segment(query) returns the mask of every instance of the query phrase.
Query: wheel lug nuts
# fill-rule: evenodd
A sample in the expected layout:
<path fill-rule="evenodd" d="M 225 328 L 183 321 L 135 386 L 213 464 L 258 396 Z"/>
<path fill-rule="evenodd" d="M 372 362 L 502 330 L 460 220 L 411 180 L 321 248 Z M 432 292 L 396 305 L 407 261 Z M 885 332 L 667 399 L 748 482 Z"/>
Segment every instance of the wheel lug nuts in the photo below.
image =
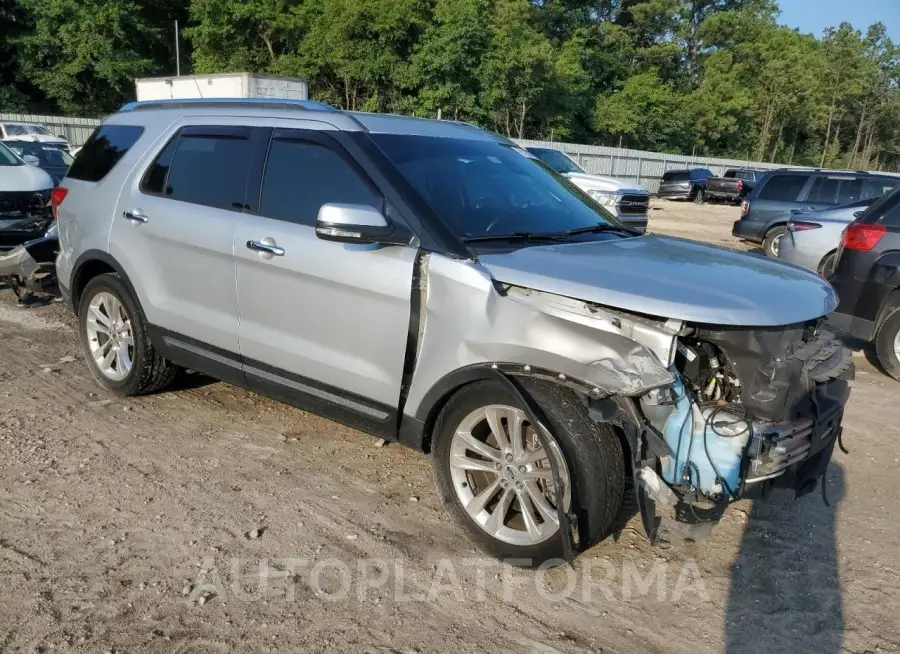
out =
<path fill-rule="evenodd" d="M 519 482 L 516 482 L 516 488 L 520 490 L 524 487 L 524 485 L 521 481 L 517 481 Z"/>
<path fill-rule="evenodd" d="M 507 462 L 512 462 L 513 458 L 514 457 L 510 454 L 506 454 L 506 458 L 505 456 Z"/>
<path fill-rule="evenodd" d="M 501 463 L 497 462 L 494 467 L 495 467 L 495 469 L 499 471 L 502 467 Z"/>
<path fill-rule="evenodd" d="M 520 473 L 524 473 L 528 471 L 524 465 L 520 465 L 518 469 L 518 470 Z"/>
<path fill-rule="evenodd" d="M 502 480 L 501 481 L 501 487 L 505 488 L 507 487 L 509 482 L 505 479 L 504 479 Z"/>

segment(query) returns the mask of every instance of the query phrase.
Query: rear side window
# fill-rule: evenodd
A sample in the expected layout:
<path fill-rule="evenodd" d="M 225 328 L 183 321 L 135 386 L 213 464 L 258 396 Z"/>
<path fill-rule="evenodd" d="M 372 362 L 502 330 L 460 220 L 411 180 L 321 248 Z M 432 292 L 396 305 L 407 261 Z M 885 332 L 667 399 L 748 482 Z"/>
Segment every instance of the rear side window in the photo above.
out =
<path fill-rule="evenodd" d="M 360 175 L 350 162 L 333 149 L 315 142 L 290 138 L 274 138 L 271 143 L 262 185 L 260 213 L 265 216 L 305 225 L 315 225 L 320 207 L 327 203 L 339 203 L 360 204 L 381 208 L 382 200 L 372 187 Z"/>
<path fill-rule="evenodd" d="M 868 178 L 863 180 L 863 194 L 861 199 L 876 198 L 891 191 L 900 184 L 900 178 Z"/>
<path fill-rule="evenodd" d="M 814 204 L 837 204 L 837 200 L 838 192 L 842 182 L 850 180 L 820 176 L 814 179 L 813 185 L 806 200 Z"/>
<path fill-rule="evenodd" d="M 758 194 L 759 199 L 769 200 L 796 201 L 807 181 L 808 177 L 804 175 L 791 175 L 775 175 L 771 177 Z"/>
<path fill-rule="evenodd" d="M 733 170 L 729 170 L 727 171 L 726 171 L 723 177 L 726 178 L 733 178 L 740 177 L 740 175 L 738 171 Z"/>
<path fill-rule="evenodd" d="M 68 171 L 67 176 L 69 178 L 92 182 L 101 181 L 113 168 L 124 155 L 128 152 L 144 131 L 143 127 L 123 125 L 101 125 L 91 136 L 80 151 Z"/>
<path fill-rule="evenodd" d="M 159 188 L 160 177 L 165 179 L 163 193 L 166 197 L 184 202 L 229 210 L 243 210 L 252 151 L 249 128 L 216 128 L 192 127 L 183 129 L 170 155 L 168 146 L 163 150 L 148 170 L 145 179 L 147 190 L 154 184 Z"/>

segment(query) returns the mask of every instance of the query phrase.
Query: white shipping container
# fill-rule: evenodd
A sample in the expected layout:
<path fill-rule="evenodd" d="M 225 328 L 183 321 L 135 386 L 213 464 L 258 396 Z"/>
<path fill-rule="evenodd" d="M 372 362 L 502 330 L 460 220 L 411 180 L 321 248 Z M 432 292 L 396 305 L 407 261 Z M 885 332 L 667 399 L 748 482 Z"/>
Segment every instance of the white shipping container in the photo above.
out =
<path fill-rule="evenodd" d="M 244 73 L 197 75 L 136 79 L 136 95 L 138 101 L 168 99 L 229 98 L 270 98 L 308 100 L 308 88 L 305 80 L 290 77 Z"/>

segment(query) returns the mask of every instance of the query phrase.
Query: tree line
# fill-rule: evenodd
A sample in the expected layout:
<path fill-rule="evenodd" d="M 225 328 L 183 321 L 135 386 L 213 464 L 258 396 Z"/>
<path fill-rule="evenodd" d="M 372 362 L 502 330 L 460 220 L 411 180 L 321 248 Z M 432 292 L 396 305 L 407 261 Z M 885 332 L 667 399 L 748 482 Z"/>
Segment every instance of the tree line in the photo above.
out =
<path fill-rule="evenodd" d="M 398 113 L 469 121 L 513 137 L 604 144 L 677 153 L 712 155 L 830 167 L 900 169 L 900 50 L 879 22 L 860 32 L 844 22 L 818 37 L 779 25 L 776 0 L 0 0 L 0 109 L 100 117 L 133 98 L 135 77 L 175 74 L 174 20 L 181 23 L 182 73 L 261 72 L 307 78 L 313 98 L 347 109 Z"/>

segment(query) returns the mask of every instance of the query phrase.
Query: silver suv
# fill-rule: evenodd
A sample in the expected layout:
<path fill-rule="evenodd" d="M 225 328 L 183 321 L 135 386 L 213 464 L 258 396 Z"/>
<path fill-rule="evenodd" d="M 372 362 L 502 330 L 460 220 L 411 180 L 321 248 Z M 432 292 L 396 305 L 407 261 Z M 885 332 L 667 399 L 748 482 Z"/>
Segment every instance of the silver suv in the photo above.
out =
<path fill-rule="evenodd" d="M 609 533 L 627 486 L 634 489 L 648 535 L 655 540 L 697 535 L 704 525 L 678 526 L 660 513 L 694 521 L 715 520 L 729 501 L 782 485 L 806 494 L 823 475 L 838 437 L 852 369 L 849 353 L 820 324 L 836 303 L 831 287 L 811 273 L 770 260 L 688 241 L 633 233 L 566 179 L 511 142 L 466 124 L 344 112 L 306 101 L 204 101 L 132 103 L 104 121 L 81 151 L 52 201 L 60 230 L 59 281 L 77 316 L 81 343 L 89 371 L 104 388 L 123 397 L 165 388 L 180 367 L 195 369 L 432 454 L 437 490 L 455 518 L 485 550 L 534 564 L 583 550 Z"/>

